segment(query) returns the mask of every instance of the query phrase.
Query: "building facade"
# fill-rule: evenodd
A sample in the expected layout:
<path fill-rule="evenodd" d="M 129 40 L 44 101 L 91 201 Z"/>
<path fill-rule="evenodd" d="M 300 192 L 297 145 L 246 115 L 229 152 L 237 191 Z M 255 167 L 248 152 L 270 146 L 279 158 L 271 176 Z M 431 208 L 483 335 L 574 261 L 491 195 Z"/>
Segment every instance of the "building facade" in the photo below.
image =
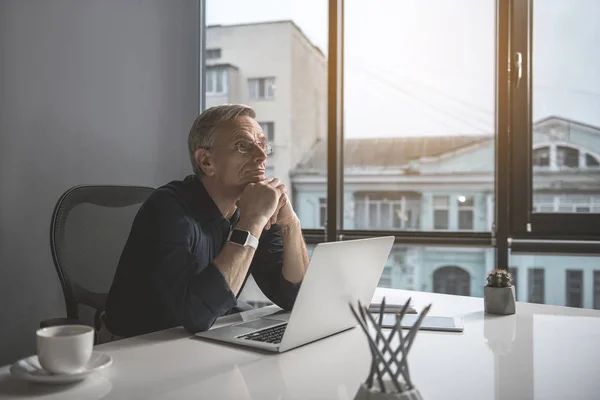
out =
<path fill-rule="evenodd" d="M 345 143 L 344 224 L 345 229 L 366 229 L 440 231 L 491 231 L 494 220 L 494 136 L 467 136 L 463 137 L 409 137 L 386 139 L 347 139 Z M 600 128 L 557 117 L 549 117 L 535 123 L 533 160 L 534 170 L 534 210 L 542 212 L 600 212 Z M 423 247 L 410 247 L 394 245 L 379 286 L 472 296 L 483 296 L 486 275 L 495 266 L 493 249 L 478 249 Z M 524 301 L 600 309 L 600 265 L 596 258 L 581 256 L 562 257 L 558 256 L 518 255 L 511 257 L 511 270 L 515 276 L 518 301 Z M 296 194 L 295 208 L 305 228 L 321 228 L 326 222 L 326 150 L 322 142 L 290 172 Z"/>
<path fill-rule="evenodd" d="M 326 126 L 327 62 L 322 52 L 310 42 L 298 27 L 291 20 L 235 25 L 218 25 L 206 27 L 206 79 L 205 83 L 206 107 L 228 103 L 242 103 L 253 107 L 267 139 L 273 146 L 273 152 L 267 163 L 268 175 L 280 178 L 288 188 L 289 196 L 294 198 L 289 173 L 319 137 L 324 137 Z"/>

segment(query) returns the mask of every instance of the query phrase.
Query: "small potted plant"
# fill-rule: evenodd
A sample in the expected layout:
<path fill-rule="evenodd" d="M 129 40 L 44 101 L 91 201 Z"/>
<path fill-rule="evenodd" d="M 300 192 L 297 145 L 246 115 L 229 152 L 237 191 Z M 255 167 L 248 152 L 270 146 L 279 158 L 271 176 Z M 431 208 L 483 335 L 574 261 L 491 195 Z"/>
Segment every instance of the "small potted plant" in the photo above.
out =
<path fill-rule="evenodd" d="M 485 312 L 491 314 L 508 315 L 515 314 L 516 309 L 515 300 L 515 290 L 512 284 L 512 276 L 508 271 L 500 269 L 494 269 L 488 274 L 487 281 L 487 286 L 484 287 L 484 302 Z"/>

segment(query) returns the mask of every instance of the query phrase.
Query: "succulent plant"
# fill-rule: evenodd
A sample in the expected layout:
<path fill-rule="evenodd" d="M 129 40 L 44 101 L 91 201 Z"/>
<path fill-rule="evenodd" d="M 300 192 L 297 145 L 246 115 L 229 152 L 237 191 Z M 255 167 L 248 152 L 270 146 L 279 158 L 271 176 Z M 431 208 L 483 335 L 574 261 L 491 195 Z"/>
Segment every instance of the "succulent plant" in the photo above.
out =
<path fill-rule="evenodd" d="M 487 281 L 488 282 L 487 286 L 492 287 L 512 287 L 512 276 L 507 270 L 499 269 L 494 269 L 488 274 Z"/>

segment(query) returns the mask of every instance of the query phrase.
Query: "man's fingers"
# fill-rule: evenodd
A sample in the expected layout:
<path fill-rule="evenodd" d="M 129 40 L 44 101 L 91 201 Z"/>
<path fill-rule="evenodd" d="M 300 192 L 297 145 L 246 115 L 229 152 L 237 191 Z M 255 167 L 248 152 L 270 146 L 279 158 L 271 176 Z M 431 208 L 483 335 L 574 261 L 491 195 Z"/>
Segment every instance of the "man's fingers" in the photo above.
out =
<path fill-rule="evenodd" d="M 287 189 L 285 185 L 282 182 L 281 184 L 275 187 L 275 189 L 277 192 L 279 198 L 281 201 L 281 199 L 286 192 L 287 194 Z"/>
<path fill-rule="evenodd" d="M 269 186 L 276 187 L 281 184 L 281 181 L 277 178 L 271 178 L 269 182 L 268 183 Z M 268 182 L 268 179 L 267 180 Z"/>

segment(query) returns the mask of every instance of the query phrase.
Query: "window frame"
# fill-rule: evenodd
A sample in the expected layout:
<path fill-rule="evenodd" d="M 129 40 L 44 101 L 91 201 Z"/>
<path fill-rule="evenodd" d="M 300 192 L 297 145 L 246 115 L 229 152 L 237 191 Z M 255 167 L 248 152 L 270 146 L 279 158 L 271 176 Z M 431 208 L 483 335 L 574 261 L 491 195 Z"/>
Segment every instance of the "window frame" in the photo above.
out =
<path fill-rule="evenodd" d="M 567 269 L 565 272 L 565 305 L 568 307 L 572 307 L 583 308 L 584 304 L 584 271 L 581 269 Z M 571 295 L 578 295 L 579 297 L 578 305 L 571 304 Z M 574 280 L 576 284 L 578 280 L 579 289 L 575 291 L 573 287 L 574 285 Z"/>
<path fill-rule="evenodd" d="M 220 48 L 209 48 L 211 49 L 206 49 L 206 60 L 217 60 L 221 58 L 222 56 L 222 49 Z M 216 55 L 217 56 L 212 56 L 212 55 Z"/>
<path fill-rule="evenodd" d="M 276 100 L 276 76 L 266 76 L 264 77 L 251 77 L 247 79 L 248 95 L 248 99 L 254 101 L 269 101 Z M 264 97 L 260 97 L 260 92 L 261 82 L 263 86 Z M 268 94 L 270 85 L 275 86 L 269 91 L 273 91 L 269 96 Z"/>
<path fill-rule="evenodd" d="M 545 294 L 545 269 L 542 267 L 531 267 L 527 269 L 528 273 L 528 280 L 527 302 L 537 304 L 545 304 L 546 299 Z M 536 284 L 536 279 L 542 283 L 538 282 L 539 284 L 539 293 L 534 293 L 534 289 Z M 534 299 L 534 294 L 541 297 L 541 301 L 533 301 L 539 299 Z M 535 274 L 541 272 L 540 277 Z"/>
<path fill-rule="evenodd" d="M 456 210 L 456 219 L 457 217 L 456 226 L 458 231 L 473 231 L 475 228 L 476 204 L 476 196 L 472 194 L 467 195 L 455 196 L 456 204 L 455 202 Z M 461 228 L 460 224 L 461 222 L 460 215 L 461 211 L 466 212 L 471 212 L 471 224 L 470 228 Z M 469 199 L 473 200 L 471 205 L 466 205 L 457 198 L 463 196 L 466 198 L 465 201 Z"/>
<path fill-rule="evenodd" d="M 447 195 L 432 195 L 432 231 L 450 231 L 451 227 L 451 212 L 452 202 L 453 196 Z M 436 211 L 443 211 L 447 212 L 445 220 L 446 226 L 445 228 L 436 228 Z M 447 202 L 445 206 L 440 206 L 435 204 L 436 202 L 436 198 L 445 198 Z"/>
<path fill-rule="evenodd" d="M 597 271 L 593 271 L 593 281 L 592 285 L 593 295 L 593 301 L 594 303 L 592 308 L 595 309 L 600 310 L 600 270 L 595 270 Z"/>
<path fill-rule="evenodd" d="M 533 125 L 532 116 L 533 94 L 532 63 L 533 27 L 533 0 L 513 0 L 511 9 L 510 58 L 511 77 L 509 86 L 510 90 L 510 129 L 511 155 L 509 167 L 511 171 L 510 180 L 512 184 L 509 207 L 510 211 L 510 242 L 517 243 L 516 252 L 531 252 L 550 251 L 550 247 L 556 248 L 552 242 L 560 242 L 565 253 L 589 252 L 600 254 L 600 248 L 597 238 L 600 234 L 600 213 L 595 214 L 548 212 L 534 212 L 533 207 L 533 176 L 536 169 L 533 165 L 533 153 L 535 148 L 533 144 Z M 559 144 L 552 144 L 550 158 L 550 170 L 556 162 L 556 154 Z M 597 242 L 594 247 L 577 242 Z M 518 54 L 520 54 L 522 68 L 518 68 Z"/>
<path fill-rule="evenodd" d="M 482 232 L 452 229 L 454 214 L 450 206 L 448 230 L 433 230 L 433 216 L 431 230 L 376 230 L 344 229 L 343 224 L 343 168 L 344 118 L 343 114 L 344 72 L 344 44 L 343 29 L 344 21 L 343 0 L 329 0 L 328 95 L 327 162 L 327 180 L 328 222 L 324 235 L 327 241 L 341 240 L 393 235 L 396 239 L 394 243 L 407 245 L 494 248 L 496 253 L 495 265 L 499 268 L 507 268 L 508 258 L 507 229 L 501 229 L 494 224 L 492 231 Z M 507 86 L 508 75 L 501 67 L 507 65 L 507 53 L 509 18 L 509 3 L 503 0 L 496 0 L 495 26 L 496 34 L 495 43 L 496 96 L 495 103 L 496 167 L 493 193 L 497 197 L 498 208 L 494 215 L 494 220 L 506 220 L 507 216 L 503 210 L 507 209 L 508 189 L 509 185 L 505 180 L 505 168 L 498 169 L 498 165 L 507 165 L 508 159 L 507 140 L 499 138 L 507 136 L 508 122 L 507 91 L 502 88 Z"/>
<path fill-rule="evenodd" d="M 220 66 L 209 66 L 206 68 L 205 81 L 206 83 L 210 79 L 212 83 L 214 90 L 209 92 L 205 91 L 206 95 L 211 96 L 219 96 L 224 95 L 228 93 L 228 74 L 227 69 Z M 222 91 L 217 90 L 219 80 L 221 80 Z M 208 83 L 206 87 L 208 87 Z"/>

